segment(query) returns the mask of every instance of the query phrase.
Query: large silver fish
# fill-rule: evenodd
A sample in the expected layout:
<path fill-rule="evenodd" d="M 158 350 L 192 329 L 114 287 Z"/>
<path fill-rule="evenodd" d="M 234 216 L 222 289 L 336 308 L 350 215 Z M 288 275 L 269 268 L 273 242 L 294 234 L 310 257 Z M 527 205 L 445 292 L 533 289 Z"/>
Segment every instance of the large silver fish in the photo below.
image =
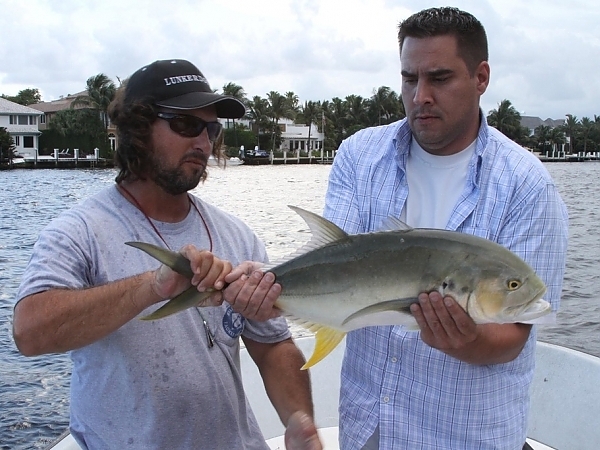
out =
<path fill-rule="evenodd" d="M 304 367 L 310 367 L 322 359 L 336 347 L 348 331 L 367 326 L 382 325 L 403 325 L 409 329 L 419 329 L 409 309 L 411 304 L 417 302 L 418 293 L 435 291 L 454 297 L 476 323 L 499 323 L 530 322 L 551 312 L 550 304 L 541 298 L 546 288 L 530 266 L 509 250 L 491 241 L 468 234 L 436 229 L 412 229 L 396 218 L 388 218 L 379 232 L 351 235 L 320 216 L 297 207 L 289 206 L 305 220 L 312 232 L 311 240 L 284 262 L 266 270 L 273 272 L 283 290 L 276 304 L 287 316 L 316 334 L 315 351 Z M 158 319 L 190 307 L 200 305 L 212 292 L 199 293 L 194 286 L 143 319 Z M 181 254 L 145 243 L 130 242 L 126 244 L 139 248 L 183 275 L 192 278 L 189 263 Z"/>

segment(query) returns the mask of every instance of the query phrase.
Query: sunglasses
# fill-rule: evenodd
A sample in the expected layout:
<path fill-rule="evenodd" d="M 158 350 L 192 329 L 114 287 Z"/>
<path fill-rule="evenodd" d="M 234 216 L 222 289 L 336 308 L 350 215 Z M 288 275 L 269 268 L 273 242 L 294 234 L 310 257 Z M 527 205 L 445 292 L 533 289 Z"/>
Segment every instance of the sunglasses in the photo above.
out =
<path fill-rule="evenodd" d="M 222 125 L 219 121 L 212 122 L 208 122 L 198 117 L 191 115 L 178 114 L 162 112 L 158 112 L 157 117 L 166 121 L 169 123 L 170 129 L 181 136 L 189 138 L 197 137 L 206 129 L 210 141 L 213 142 L 218 138 L 222 130 Z"/>

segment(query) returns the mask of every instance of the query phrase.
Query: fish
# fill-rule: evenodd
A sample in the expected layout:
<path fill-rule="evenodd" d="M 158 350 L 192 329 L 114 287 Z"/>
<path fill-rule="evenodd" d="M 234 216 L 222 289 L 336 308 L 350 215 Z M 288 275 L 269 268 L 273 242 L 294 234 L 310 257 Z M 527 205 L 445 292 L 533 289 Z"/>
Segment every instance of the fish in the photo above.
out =
<path fill-rule="evenodd" d="M 409 330 L 420 330 L 410 310 L 411 304 L 417 303 L 419 293 L 438 291 L 442 296 L 451 295 L 477 324 L 534 322 L 551 312 L 551 305 L 542 298 L 547 288 L 531 267 L 517 255 L 499 244 L 485 238 L 449 230 L 418 228 L 411 228 L 397 218 L 389 217 L 376 232 L 351 235 L 319 215 L 295 206 L 288 206 L 304 219 L 311 231 L 311 238 L 305 245 L 281 262 L 263 270 L 272 272 L 283 289 L 275 305 L 287 317 L 315 334 L 315 349 L 303 369 L 311 367 L 327 356 L 342 340 L 348 332 L 367 326 L 400 325 Z M 154 320 L 203 303 L 214 291 L 200 292 L 193 286 L 143 319 Z M 142 242 L 127 242 L 126 244 L 140 249 L 184 276 L 191 278 L 190 261 L 178 253 Z"/>

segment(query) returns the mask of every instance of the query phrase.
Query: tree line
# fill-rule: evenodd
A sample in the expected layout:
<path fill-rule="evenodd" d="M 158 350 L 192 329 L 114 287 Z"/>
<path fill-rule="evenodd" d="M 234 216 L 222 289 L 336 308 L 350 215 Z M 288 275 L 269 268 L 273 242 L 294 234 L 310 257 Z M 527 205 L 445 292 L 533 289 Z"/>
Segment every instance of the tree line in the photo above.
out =
<path fill-rule="evenodd" d="M 363 128 L 388 124 L 406 117 L 401 96 L 389 87 L 384 86 L 374 89 L 368 98 L 352 94 L 343 98 L 335 97 L 330 100 L 301 102 L 297 95 L 290 91 L 283 94 L 272 90 L 263 97 L 257 96 L 248 97 L 243 87 L 231 82 L 223 86 L 222 93 L 238 99 L 246 105 L 246 117 L 252 125 L 251 129 L 233 120 L 231 126 L 225 127 L 224 144 L 231 149 L 231 155 L 236 155 L 241 144 L 248 148 L 258 147 L 275 151 L 280 147 L 282 130 L 279 124 L 280 119 L 289 119 L 297 124 L 314 125 L 325 135 L 324 147 L 327 151 L 337 149 L 343 140 Z M 90 145 L 101 148 L 101 155 L 110 156 L 110 147 L 106 131 L 109 125 L 107 110 L 116 93 L 117 84 L 106 75 L 101 73 L 89 78 L 86 83 L 86 95 L 79 96 L 73 101 L 70 109 L 57 112 L 40 138 L 40 148 L 84 148 Z M 545 154 L 563 145 L 567 153 L 600 151 L 600 116 L 580 119 L 568 113 L 564 124 L 557 127 L 541 125 L 530 136 L 530 130 L 521 125 L 521 115 L 508 99 L 499 102 L 498 107 L 488 112 L 487 119 L 489 124 L 520 144 Z M 25 106 L 42 101 L 38 89 L 30 88 L 21 91 L 14 97 L 2 95 L 2 97 Z M 2 135 L 4 129 L 0 129 L 0 144 L 7 138 Z M 87 142 L 79 146 L 75 142 Z"/>

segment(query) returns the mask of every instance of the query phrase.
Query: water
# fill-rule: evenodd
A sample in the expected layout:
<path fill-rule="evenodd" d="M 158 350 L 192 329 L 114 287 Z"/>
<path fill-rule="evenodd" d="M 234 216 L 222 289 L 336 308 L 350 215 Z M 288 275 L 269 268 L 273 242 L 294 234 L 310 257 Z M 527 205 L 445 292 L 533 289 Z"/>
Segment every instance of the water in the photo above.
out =
<path fill-rule="evenodd" d="M 12 339 L 11 324 L 13 301 L 23 271 L 38 233 L 52 217 L 114 180 L 115 170 L 50 170 L 19 170 L 0 172 L 0 368 L 0 449 L 20 450 L 45 447 L 68 426 L 68 392 L 70 363 L 66 355 L 49 355 L 33 358 L 19 356 Z M 202 198 L 238 216 L 248 223 L 265 242 L 271 259 L 276 260 L 290 253 L 308 239 L 308 229 L 302 220 L 285 205 L 291 204 L 321 213 L 330 166 L 242 166 L 211 170 L 209 180 L 195 191 Z M 570 212 L 570 240 L 562 306 L 556 325 L 540 328 L 539 339 L 600 356 L 600 272 L 596 266 L 600 248 L 600 163 L 550 163 L 546 166 L 555 179 Z M 294 329 L 294 335 L 300 334 L 300 329 Z"/>

